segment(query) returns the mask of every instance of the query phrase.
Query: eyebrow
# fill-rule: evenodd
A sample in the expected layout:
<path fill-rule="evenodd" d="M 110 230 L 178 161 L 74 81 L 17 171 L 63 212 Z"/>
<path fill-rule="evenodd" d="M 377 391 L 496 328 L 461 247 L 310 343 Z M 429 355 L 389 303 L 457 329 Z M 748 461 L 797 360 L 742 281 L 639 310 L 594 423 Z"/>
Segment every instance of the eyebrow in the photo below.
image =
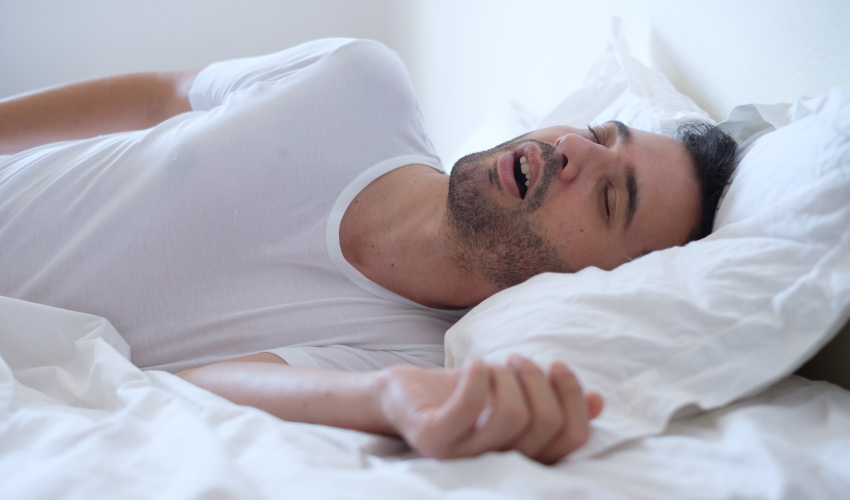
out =
<path fill-rule="evenodd" d="M 626 184 L 628 196 L 627 207 L 624 232 L 628 230 L 634 218 L 636 212 L 638 201 L 638 188 L 635 176 L 634 168 L 630 166 L 625 168 L 626 174 Z"/>
<path fill-rule="evenodd" d="M 605 123 L 610 123 L 614 124 L 617 130 L 618 140 L 624 143 L 630 142 L 632 138 L 632 135 L 629 127 L 622 122 L 617 120 L 613 120 Z"/>

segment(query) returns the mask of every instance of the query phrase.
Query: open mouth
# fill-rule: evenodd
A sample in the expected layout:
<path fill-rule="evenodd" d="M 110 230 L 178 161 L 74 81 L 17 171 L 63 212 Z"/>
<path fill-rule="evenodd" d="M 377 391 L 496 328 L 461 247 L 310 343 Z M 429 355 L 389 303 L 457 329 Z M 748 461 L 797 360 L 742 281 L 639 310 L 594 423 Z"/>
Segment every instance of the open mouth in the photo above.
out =
<path fill-rule="evenodd" d="M 530 169 L 526 156 L 519 156 L 515 158 L 513 172 L 520 195 L 523 200 L 528 192 L 528 188 L 531 176 Z"/>

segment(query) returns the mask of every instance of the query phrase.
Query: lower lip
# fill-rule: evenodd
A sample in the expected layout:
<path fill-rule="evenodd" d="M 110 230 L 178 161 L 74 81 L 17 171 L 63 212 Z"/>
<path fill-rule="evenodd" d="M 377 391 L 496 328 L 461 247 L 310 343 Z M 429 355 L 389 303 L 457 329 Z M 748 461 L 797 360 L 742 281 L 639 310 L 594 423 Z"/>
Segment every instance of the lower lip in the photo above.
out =
<path fill-rule="evenodd" d="M 507 189 L 509 193 L 521 200 L 521 196 L 514 175 L 514 155 L 509 153 L 499 157 L 497 165 L 498 172 L 502 185 Z"/>

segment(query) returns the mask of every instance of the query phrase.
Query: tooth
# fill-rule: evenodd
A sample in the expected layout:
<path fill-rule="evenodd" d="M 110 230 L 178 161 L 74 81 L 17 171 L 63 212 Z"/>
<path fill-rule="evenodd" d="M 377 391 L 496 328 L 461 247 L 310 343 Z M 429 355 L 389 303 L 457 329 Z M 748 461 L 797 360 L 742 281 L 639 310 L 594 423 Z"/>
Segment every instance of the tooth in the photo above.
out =
<path fill-rule="evenodd" d="M 526 179 L 530 181 L 531 175 L 529 174 L 527 174 L 525 175 Z"/>
<path fill-rule="evenodd" d="M 522 173 L 527 175 L 530 174 L 530 166 L 526 163 L 521 163 L 520 168 Z"/>
<path fill-rule="evenodd" d="M 530 182 L 528 179 L 525 183 L 525 186 L 528 187 Z"/>
<path fill-rule="evenodd" d="M 520 158 L 520 162 L 521 164 L 525 164 L 529 162 L 525 156 L 521 156 Z"/>

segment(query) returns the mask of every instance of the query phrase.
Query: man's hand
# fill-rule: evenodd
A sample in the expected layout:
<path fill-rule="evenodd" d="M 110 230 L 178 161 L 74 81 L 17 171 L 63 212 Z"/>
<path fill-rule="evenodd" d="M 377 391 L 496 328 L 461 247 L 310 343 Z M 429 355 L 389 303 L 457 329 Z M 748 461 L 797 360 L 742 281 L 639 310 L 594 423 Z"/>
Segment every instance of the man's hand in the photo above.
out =
<path fill-rule="evenodd" d="M 506 366 L 486 365 L 479 360 L 470 362 L 461 370 L 425 370 L 409 366 L 389 367 L 382 385 L 380 406 L 388 423 L 419 453 L 433 458 L 449 458 L 471 456 L 494 450 L 516 450 L 529 457 L 544 463 L 554 463 L 585 443 L 589 434 L 588 422 L 602 411 L 602 398 L 596 393 L 584 394 L 575 376 L 560 362 L 552 363 L 548 377 L 529 360 L 516 356 L 511 358 Z"/>

